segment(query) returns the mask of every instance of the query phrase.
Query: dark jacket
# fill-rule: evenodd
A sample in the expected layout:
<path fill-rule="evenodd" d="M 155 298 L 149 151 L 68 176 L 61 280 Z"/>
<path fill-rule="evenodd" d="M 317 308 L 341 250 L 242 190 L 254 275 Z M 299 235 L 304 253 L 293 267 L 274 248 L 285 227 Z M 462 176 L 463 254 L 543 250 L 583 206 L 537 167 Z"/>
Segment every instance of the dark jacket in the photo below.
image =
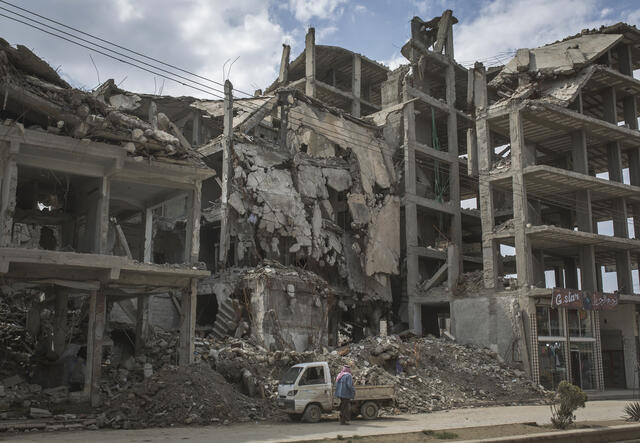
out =
<path fill-rule="evenodd" d="M 355 389 L 353 383 L 352 375 L 348 373 L 342 376 L 336 383 L 336 387 L 335 396 L 338 398 L 353 399 L 355 396 Z"/>

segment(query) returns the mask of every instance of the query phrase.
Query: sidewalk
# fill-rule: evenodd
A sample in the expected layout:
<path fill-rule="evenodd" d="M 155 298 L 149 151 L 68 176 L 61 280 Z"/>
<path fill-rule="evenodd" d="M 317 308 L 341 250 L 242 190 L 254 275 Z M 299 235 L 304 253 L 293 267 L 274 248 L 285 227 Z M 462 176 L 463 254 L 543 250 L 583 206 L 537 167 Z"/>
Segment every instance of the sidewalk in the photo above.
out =
<path fill-rule="evenodd" d="M 0 436 L 0 441 L 33 442 L 55 442 L 76 443 L 89 441 L 105 443 L 126 442 L 171 442 L 183 440 L 193 443 L 202 443 L 214 441 L 218 443 L 253 442 L 275 442 L 335 438 L 339 434 L 345 436 L 358 435 L 362 436 L 412 432 L 417 432 L 426 429 L 434 430 L 528 422 L 548 423 L 550 415 L 549 406 L 505 406 L 433 412 L 429 414 L 407 415 L 387 417 L 372 421 L 354 420 L 351 426 L 340 426 L 336 420 L 328 420 L 315 424 L 293 423 L 258 423 L 203 427 L 130 430 L 110 430 L 50 433 L 19 434 L 9 438 Z M 614 420 L 621 418 L 626 401 L 621 400 L 587 402 L 587 407 L 577 411 L 577 421 Z"/>

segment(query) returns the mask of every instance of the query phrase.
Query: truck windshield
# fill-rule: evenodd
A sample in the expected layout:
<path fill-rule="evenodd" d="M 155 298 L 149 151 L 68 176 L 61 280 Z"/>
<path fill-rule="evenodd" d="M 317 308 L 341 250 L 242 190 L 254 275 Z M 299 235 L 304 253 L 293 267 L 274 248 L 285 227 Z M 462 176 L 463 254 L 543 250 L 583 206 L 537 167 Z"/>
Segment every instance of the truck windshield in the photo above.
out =
<path fill-rule="evenodd" d="M 286 385 L 290 384 L 294 384 L 298 376 L 303 368 L 299 367 L 290 367 L 281 379 L 280 384 Z"/>

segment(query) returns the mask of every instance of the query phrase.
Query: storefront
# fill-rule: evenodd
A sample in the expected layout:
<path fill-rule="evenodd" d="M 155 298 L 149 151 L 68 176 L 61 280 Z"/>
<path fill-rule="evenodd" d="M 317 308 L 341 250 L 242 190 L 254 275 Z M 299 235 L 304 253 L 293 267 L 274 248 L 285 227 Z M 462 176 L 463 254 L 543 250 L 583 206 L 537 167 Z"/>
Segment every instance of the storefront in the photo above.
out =
<path fill-rule="evenodd" d="M 551 299 L 541 300 L 536 304 L 535 319 L 532 323 L 532 331 L 535 353 L 532 357 L 534 380 L 548 389 L 555 390 L 561 381 L 566 380 L 586 390 L 601 390 L 605 388 L 600 331 L 600 311 L 610 311 L 618 307 L 618 296 L 613 294 L 590 294 L 580 291 L 570 291 L 566 289 L 554 289 Z"/>

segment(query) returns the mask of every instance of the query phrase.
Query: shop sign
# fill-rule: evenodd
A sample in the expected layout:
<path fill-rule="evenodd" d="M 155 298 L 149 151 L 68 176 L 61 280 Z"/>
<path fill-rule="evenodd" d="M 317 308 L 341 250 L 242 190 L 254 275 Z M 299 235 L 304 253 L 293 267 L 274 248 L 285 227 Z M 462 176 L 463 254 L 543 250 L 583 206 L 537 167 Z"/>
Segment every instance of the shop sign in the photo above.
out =
<path fill-rule="evenodd" d="M 592 293 L 584 291 L 562 288 L 554 288 L 552 292 L 552 307 L 558 308 L 560 307 L 564 308 L 588 310 L 609 310 L 614 308 L 618 305 L 619 297 L 618 293 L 599 293 L 601 292 Z"/>

